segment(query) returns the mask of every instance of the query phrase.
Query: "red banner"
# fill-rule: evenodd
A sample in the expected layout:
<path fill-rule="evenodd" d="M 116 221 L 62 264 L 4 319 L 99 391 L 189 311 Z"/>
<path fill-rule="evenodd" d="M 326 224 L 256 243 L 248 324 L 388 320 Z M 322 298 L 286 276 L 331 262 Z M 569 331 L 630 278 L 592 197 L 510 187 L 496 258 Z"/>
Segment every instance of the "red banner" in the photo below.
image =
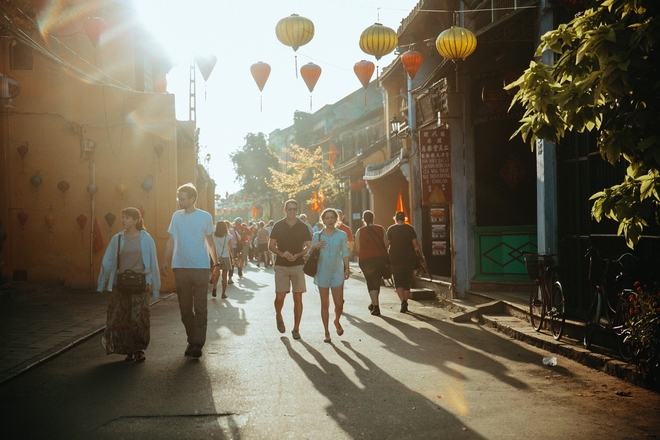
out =
<path fill-rule="evenodd" d="M 444 203 L 452 203 L 451 168 L 450 139 L 450 134 L 449 129 L 439 128 L 438 129 L 420 130 L 420 139 L 419 143 L 421 164 L 422 194 L 422 205 L 430 205 Z"/>

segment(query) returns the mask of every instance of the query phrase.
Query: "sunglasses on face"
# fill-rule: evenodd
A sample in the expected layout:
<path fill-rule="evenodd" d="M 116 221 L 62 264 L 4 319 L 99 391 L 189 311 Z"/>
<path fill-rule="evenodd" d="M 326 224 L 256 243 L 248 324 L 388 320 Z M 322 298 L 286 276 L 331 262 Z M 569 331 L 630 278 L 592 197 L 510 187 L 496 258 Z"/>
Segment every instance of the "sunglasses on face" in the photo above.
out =
<path fill-rule="evenodd" d="M 285 209 L 289 212 L 297 212 L 298 210 L 298 208 L 294 207 L 289 207 Z"/>

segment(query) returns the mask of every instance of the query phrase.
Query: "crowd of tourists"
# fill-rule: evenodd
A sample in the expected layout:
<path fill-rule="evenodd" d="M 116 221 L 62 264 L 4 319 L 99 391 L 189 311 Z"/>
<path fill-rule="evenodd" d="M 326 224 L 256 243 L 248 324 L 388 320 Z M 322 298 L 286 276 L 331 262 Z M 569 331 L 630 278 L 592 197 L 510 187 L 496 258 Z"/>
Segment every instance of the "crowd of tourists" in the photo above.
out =
<path fill-rule="evenodd" d="M 365 211 L 362 216 L 364 225 L 353 235 L 340 210 L 328 208 L 321 213 L 318 224 L 310 225 L 295 198 L 284 202 L 284 217 L 277 221 L 244 222 L 242 218 L 236 218 L 233 223 L 223 219 L 214 225 L 210 214 L 195 207 L 198 194 L 192 183 L 178 187 L 177 198 L 180 209 L 174 212 L 168 230 L 169 236 L 160 265 L 157 259 L 155 242 L 146 230 L 139 210 L 135 208 L 122 209 L 122 231 L 112 237 L 106 250 L 97 284 L 99 292 L 110 291 L 106 326 L 101 342 L 107 354 L 123 354 L 127 361 L 143 362 L 150 337 L 150 296 L 159 297 L 162 276 L 173 274 L 182 322 L 186 333 L 187 345 L 184 354 L 197 359 L 202 356 L 207 334 L 207 309 L 209 284 L 212 297 L 216 297 L 219 288 L 222 299 L 226 299 L 228 286 L 234 283 L 234 274 L 241 279 L 249 262 L 259 269 L 273 268 L 275 292 L 274 302 L 276 327 L 281 334 L 286 332 L 282 311 L 286 296 L 293 293 L 293 339 L 300 339 L 300 326 L 303 310 L 303 295 L 307 290 L 304 267 L 307 260 L 315 262 L 313 281 L 321 298 L 321 318 L 324 330 L 324 342 L 331 342 L 329 324 L 331 296 L 334 309 L 334 328 L 339 337 L 345 332 L 341 324 L 344 302 L 344 284 L 351 274 L 349 263 L 352 253 L 357 256 L 360 268 L 365 277 L 369 298 L 368 309 L 373 316 L 380 316 L 379 295 L 382 279 L 393 276 L 395 288 L 401 302 L 400 312 L 407 313 L 415 261 L 423 257 L 414 228 L 406 223 L 403 211 L 395 214 L 395 224 L 386 229 L 375 223 L 372 211 Z"/>

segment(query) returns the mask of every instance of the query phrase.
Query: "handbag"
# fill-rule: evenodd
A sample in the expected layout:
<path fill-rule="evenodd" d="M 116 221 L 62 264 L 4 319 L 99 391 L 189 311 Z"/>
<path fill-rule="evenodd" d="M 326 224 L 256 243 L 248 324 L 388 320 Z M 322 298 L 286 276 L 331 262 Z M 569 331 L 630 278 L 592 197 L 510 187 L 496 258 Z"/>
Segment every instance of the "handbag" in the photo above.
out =
<path fill-rule="evenodd" d="M 377 235 L 369 226 L 365 226 L 369 233 L 373 235 L 375 241 L 381 245 L 386 260 L 382 275 L 382 278 L 388 280 L 392 277 L 392 270 L 388 255 L 383 242 Z"/>
<path fill-rule="evenodd" d="M 318 262 L 320 254 L 320 249 L 314 248 L 310 254 L 303 267 L 303 271 L 307 276 L 313 277 L 316 275 L 318 267 Z"/>
<path fill-rule="evenodd" d="M 129 269 L 122 273 L 117 272 L 117 288 L 122 294 L 129 295 L 133 295 L 142 294 L 146 289 L 146 275 L 142 273 L 138 273 Z M 120 262 L 120 249 L 121 235 L 118 235 L 117 265 L 117 271 L 119 270 Z"/>

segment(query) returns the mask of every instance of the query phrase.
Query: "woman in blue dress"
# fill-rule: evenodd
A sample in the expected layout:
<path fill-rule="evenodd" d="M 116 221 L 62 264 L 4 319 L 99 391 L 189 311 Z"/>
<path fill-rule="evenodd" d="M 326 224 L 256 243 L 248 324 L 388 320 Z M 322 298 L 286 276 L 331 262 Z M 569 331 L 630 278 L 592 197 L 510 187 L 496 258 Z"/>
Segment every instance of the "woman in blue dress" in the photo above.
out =
<path fill-rule="evenodd" d="M 325 331 L 325 337 L 324 342 L 331 343 L 329 329 L 329 295 L 331 290 L 335 309 L 335 318 L 334 322 L 337 333 L 340 337 L 344 331 L 340 323 L 340 318 L 343 311 L 343 291 L 344 281 L 350 277 L 348 242 L 347 234 L 335 227 L 339 216 L 334 209 L 329 208 L 322 211 L 321 218 L 324 225 L 323 230 L 315 233 L 312 239 L 312 244 L 310 251 L 315 248 L 320 249 L 320 253 L 317 272 L 313 283 L 318 286 L 321 300 L 321 315 Z"/>

